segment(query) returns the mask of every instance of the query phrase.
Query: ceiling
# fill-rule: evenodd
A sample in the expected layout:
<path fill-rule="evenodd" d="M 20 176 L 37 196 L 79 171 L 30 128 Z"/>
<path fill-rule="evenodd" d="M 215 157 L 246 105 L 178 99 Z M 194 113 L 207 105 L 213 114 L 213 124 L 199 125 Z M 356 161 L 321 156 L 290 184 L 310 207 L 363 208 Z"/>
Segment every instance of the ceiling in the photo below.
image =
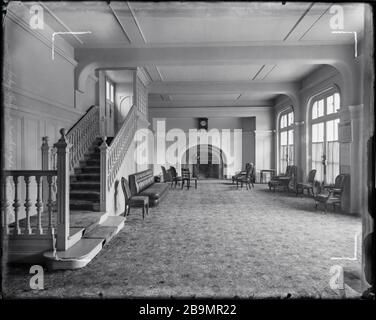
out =
<path fill-rule="evenodd" d="M 120 2 L 43 2 L 46 22 L 56 31 L 91 31 L 91 34 L 65 38 L 75 49 L 126 48 L 137 48 L 216 47 L 220 48 L 250 46 L 275 46 L 275 50 L 288 46 L 316 46 L 350 44 L 354 41 L 353 34 L 334 34 L 330 26 L 330 19 L 334 16 L 330 11 L 331 3 L 289 2 L 244 2 Z M 152 83 L 165 83 L 171 87 L 171 91 L 151 92 L 150 97 L 150 107 L 167 106 L 189 106 L 191 102 L 195 105 L 215 105 L 215 101 L 229 105 L 249 105 L 255 101 L 268 103 L 281 93 L 276 92 L 253 90 L 246 91 L 234 88 L 233 92 L 201 93 L 188 84 L 195 83 L 206 85 L 220 82 L 231 83 L 238 81 L 247 83 L 260 82 L 297 82 L 316 69 L 320 65 L 278 61 L 272 64 L 262 64 L 257 62 L 217 61 L 213 58 L 199 64 L 171 65 L 151 64 L 141 65 Z M 344 29 L 361 33 L 363 27 L 363 4 L 341 4 L 344 11 Z M 173 92 L 174 83 L 187 83 L 186 92 Z M 127 81 L 118 74 L 117 82 Z"/>

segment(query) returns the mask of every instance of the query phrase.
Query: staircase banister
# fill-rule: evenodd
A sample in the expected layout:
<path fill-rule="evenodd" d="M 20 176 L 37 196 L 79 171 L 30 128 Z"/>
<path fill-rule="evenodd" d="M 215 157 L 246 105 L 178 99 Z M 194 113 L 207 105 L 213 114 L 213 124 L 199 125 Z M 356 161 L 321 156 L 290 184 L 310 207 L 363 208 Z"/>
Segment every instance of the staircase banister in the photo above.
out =
<path fill-rule="evenodd" d="M 108 193 L 113 185 L 123 162 L 127 151 L 133 140 L 136 129 L 136 122 L 137 106 L 133 105 L 126 117 L 120 129 L 108 147 L 106 141 L 106 137 L 103 137 L 103 141 L 100 147 L 101 155 L 101 170 L 100 181 L 101 191 L 100 202 L 101 210 L 107 211 L 107 203 Z"/>
<path fill-rule="evenodd" d="M 121 138 L 125 129 L 126 128 L 128 123 L 132 120 L 132 117 L 137 110 L 137 109 L 136 105 L 132 105 L 132 106 L 127 115 L 121 127 L 116 135 L 109 145 L 109 151 L 116 145 Z"/>
<path fill-rule="evenodd" d="M 66 135 L 67 135 L 67 137 L 69 136 L 70 132 L 74 130 L 80 123 L 89 113 L 90 112 L 95 109 L 98 109 L 99 111 L 99 106 L 95 105 L 93 105 L 89 107 L 86 111 L 76 122 L 68 131 Z"/>

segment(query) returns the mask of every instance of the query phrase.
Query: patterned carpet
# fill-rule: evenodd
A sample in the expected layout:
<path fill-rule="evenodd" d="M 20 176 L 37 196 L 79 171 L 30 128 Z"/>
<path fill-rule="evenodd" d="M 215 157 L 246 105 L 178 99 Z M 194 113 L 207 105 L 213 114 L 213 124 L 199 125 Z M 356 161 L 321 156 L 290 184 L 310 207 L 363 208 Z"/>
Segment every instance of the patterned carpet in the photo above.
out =
<path fill-rule="evenodd" d="M 330 211 L 325 215 L 321 210 L 315 211 L 312 199 L 282 192 L 270 193 L 265 185 L 257 185 L 250 191 L 240 189 L 226 181 L 199 181 L 198 189 L 172 189 L 159 206 L 151 209 L 143 222 L 140 209 L 132 209 L 124 228 L 97 256 L 86 268 L 73 271 L 45 272 L 45 291 L 34 291 L 29 288 L 29 280 L 31 276 L 26 268 L 10 268 L 5 275 L 4 289 L 5 297 L 143 297 L 148 296 L 157 297 L 241 297 L 245 298 L 284 297 L 289 293 L 295 298 L 299 297 L 334 298 L 339 296 L 329 288 L 330 268 L 335 263 L 353 269 L 359 268 L 358 262 L 350 261 L 332 261 L 331 257 L 353 257 L 354 235 L 361 230 L 361 219 Z"/>

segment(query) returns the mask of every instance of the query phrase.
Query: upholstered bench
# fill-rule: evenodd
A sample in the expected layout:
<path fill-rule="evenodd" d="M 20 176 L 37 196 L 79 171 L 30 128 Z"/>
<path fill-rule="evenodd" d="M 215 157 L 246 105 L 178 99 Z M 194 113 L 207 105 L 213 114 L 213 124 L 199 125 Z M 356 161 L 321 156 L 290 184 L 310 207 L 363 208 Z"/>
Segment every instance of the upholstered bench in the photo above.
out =
<path fill-rule="evenodd" d="M 153 173 L 151 169 L 149 169 L 133 174 L 129 175 L 129 185 L 131 190 L 132 198 L 135 196 L 147 196 L 149 199 L 149 205 L 154 206 L 158 204 L 163 198 L 166 195 L 169 188 L 169 184 L 165 183 L 157 183 L 155 182 Z"/>

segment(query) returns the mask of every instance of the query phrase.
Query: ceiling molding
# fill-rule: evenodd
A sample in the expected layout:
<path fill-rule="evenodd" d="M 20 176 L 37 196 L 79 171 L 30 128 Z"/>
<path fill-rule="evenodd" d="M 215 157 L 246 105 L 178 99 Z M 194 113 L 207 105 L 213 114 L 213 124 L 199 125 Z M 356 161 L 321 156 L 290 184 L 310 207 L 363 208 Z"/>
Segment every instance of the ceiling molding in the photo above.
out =
<path fill-rule="evenodd" d="M 137 70 L 137 75 L 145 86 L 147 87 L 152 81 L 151 77 L 150 76 L 147 72 L 144 67 L 138 67 Z"/>
<path fill-rule="evenodd" d="M 303 39 L 308 33 L 316 24 L 327 12 L 334 3 L 331 3 L 326 10 L 323 11 L 323 12 L 312 24 L 303 34 L 299 39 L 299 41 L 302 41 Z"/>
<path fill-rule="evenodd" d="M 283 41 L 286 41 L 288 38 L 296 28 L 303 19 L 307 14 L 313 6 L 314 4 L 314 2 L 313 1 L 310 5 L 305 11 L 302 15 L 294 25 L 288 33 L 284 38 Z"/>
<path fill-rule="evenodd" d="M 161 72 L 159 68 L 157 67 L 159 66 L 154 65 L 157 72 L 159 76 L 161 81 L 164 81 L 165 80 L 164 77 L 163 77 Z"/>
<path fill-rule="evenodd" d="M 126 2 L 128 7 L 130 11 L 135 24 L 136 24 L 136 25 L 141 36 L 145 44 L 147 44 L 147 42 L 140 25 L 136 16 L 132 8 L 131 7 L 129 2 L 128 1 Z"/>
<path fill-rule="evenodd" d="M 112 7 L 110 2 L 109 1 L 108 5 L 115 19 L 120 27 L 120 28 L 125 36 L 129 44 L 133 43 L 132 42 L 128 34 L 125 29 L 125 28 L 121 22 L 115 11 Z"/>
<path fill-rule="evenodd" d="M 155 101 L 149 100 L 149 109 L 158 108 L 186 108 L 184 107 L 196 108 L 231 107 L 254 107 L 259 106 L 266 107 L 266 106 L 270 107 L 273 105 L 272 100 L 264 100 L 260 101 L 250 100 L 193 100 L 189 101 L 183 100 L 165 101 Z"/>
<path fill-rule="evenodd" d="M 73 32 L 58 16 L 54 13 L 53 13 L 51 9 L 50 10 L 46 4 L 42 2 L 37 2 L 58 22 L 61 26 L 63 26 L 67 32 Z M 74 38 L 81 44 L 85 43 L 76 35 L 77 34 L 72 33 L 73 38 Z"/>
<path fill-rule="evenodd" d="M 252 79 L 253 80 L 255 80 L 260 73 L 265 67 L 265 65 L 262 65 L 261 67 L 257 72 Z"/>

